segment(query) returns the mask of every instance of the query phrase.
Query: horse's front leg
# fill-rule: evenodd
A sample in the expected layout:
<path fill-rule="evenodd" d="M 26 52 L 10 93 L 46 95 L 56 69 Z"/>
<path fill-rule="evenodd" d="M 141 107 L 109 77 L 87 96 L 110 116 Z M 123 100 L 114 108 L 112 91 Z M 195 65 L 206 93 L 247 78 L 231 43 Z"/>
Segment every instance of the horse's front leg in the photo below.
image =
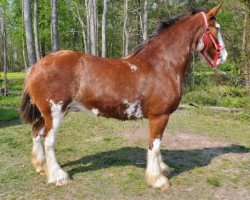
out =
<path fill-rule="evenodd" d="M 166 189 L 167 191 L 170 186 L 170 184 L 167 178 L 164 174 L 165 174 L 164 170 L 166 170 L 166 166 L 162 161 L 160 150 L 162 135 L 167 124 L 169 117 L 168 115 L 162 115 L 160 116 L 153 116 L 149 117 L 150 134 L 149 141 L 149 147 L 147 155 L 146 179 L 149 185 L 155 188 L 160 188 L 165 191 Z"/>

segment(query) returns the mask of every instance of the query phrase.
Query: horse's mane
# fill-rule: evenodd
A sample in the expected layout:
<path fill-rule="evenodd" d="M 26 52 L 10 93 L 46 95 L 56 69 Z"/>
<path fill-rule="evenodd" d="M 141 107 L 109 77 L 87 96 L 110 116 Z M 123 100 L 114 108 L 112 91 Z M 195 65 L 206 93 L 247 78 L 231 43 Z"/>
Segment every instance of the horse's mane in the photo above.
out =
<path fill-rule="evenodd" d="M 148 39 L 134 48 L 125 58 L 129 58 L 132 57 L 138 53 L 144 48 L 146 44 L 160 33 L 168 28 L 174 24 L 179 21 L 183 18 L 187 16 L 191 16 L 194 15 L 199 12 L 204 11 L 204 9 L 198 9 L 200 10 L 195 9 L 191 9 L 191 11 L 189 13 L 185 14 L 177 15 L 170 18 L 164 19 L 159 22 L 156 30 L 156 34 L 155 32 L 152 36 L 148 37 Z"/>

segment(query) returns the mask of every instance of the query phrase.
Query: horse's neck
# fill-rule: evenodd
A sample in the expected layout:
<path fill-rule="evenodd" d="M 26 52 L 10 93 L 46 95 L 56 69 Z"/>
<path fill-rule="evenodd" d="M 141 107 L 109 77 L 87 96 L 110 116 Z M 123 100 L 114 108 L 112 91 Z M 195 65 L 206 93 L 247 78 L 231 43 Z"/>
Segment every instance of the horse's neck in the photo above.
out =
<path fill-rule="evenodd" d="M 189 19 L 190 22 L 181 22 L 186 24 L 180 24 L 173 25 L 159 34 L 157 37 L 152 40 L 151 44 L 149 44 L 145 47 L 145 51 L 141 52 L 138 56 L 140 56 L 146 59 L 146 57 L 149 58 L 150 62 L 154 68 L 163 68 L 159 71 L 165 70 L 168 74 L 170 72 L 177 76 L 181 78 L 183 77 L 188 66 L 192 58 L 192 54 L 194 50 L 193 47 L 196 34 L 202 25 L 199 23 L 192 23 L 193 21 Z M 179 27 L 173 27 L 177 25 Z M 187 28 L 181 28 L 186 26 Z M 193 28 L 189 28 L 190 26 Z"/>

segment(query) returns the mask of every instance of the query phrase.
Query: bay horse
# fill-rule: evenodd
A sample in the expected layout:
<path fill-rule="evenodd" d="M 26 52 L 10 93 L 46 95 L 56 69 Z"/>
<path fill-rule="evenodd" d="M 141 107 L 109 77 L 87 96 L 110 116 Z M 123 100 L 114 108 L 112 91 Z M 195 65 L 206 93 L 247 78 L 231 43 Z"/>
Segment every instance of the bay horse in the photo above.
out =
<path fill-rule="evenodd" d="M 97 116 L 101 116 L 123 120 L 132 120 L 144 118 L 148 118 L 150 131 L 147 156 L 146 177 L 147 183 L 154 188 L 168 189 L 170 185 L 168 178 L 169 168 L 163 161 L 160 151 L 160 146 L 164 130 L 172 113 L 177 109 L 181 98 L 181 81 L 195 51 L 201 52 L 213 68 L 226 61 L 227 53 L 220 32 L 220 26 L 214 17 L 222 5 L 218 5 L 207 12 L 195 12 L 162 21 L 155 36 L 151 38 L 135 52 L 121 59 L 113 59 L 103 58 L 72 51 L 59 51 L 46 56 L 33 65 L 27 72 L 20 111 L 22 120 L 32 124 L 33 145 L 32 154 L 32 162 L 38 174 L 46 173 L 48 177 L 48 182 L 57 185 L 65 185 L 69 180 L 68 174 L 61 168 L 56 159 L 55 152 L 55 146 L 58 129 L 62 120 L 67 113 L 75 109 L 92 112 Z"/>

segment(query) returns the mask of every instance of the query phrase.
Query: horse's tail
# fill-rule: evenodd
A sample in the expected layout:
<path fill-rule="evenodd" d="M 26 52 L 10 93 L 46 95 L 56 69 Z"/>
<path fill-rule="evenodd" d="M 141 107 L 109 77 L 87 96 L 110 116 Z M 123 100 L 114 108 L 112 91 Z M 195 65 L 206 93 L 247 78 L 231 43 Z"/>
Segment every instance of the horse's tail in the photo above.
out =
<path fill-rule="evenodd" d="M 31 103 L 30 96 L 28 92 L 29 91 L 24 90 L 23 94 L 22 95 L 22 100 L 20 110 L 20 117 L 24 122 L 32 124 L 34 122 L 41 118 L 41 113 L 38 108 L 34 103 Z"/>

